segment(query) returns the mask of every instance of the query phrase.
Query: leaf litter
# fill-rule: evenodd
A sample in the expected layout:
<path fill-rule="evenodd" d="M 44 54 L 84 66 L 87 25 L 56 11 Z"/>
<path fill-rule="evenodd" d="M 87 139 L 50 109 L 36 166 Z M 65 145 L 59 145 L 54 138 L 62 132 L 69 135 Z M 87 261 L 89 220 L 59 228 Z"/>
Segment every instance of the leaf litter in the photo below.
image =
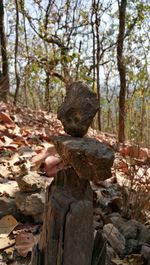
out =
<path fill-rule="evenodd" d="M 5 104 L 1 101 L 0 108 L 0 196 L 9 197 L 13 197 L 13 188 L 11 192 L 10 186 L 18 187 L 17 186 L 15 179 L 24 170 L 34 170 L 38 171 L 43 161 L 49 154 L 49 148 L 51 148 L 51 137 L 54 135 L 64 134 L 65 133 L 61 124 L 55 114 L 48 113 L 42 110 L 34 111 L 28 108 L 20 106 L 16 107 L 12 103 Z M 116 151 L 116 159 L 120 159 L 116 166 L 114 165 L 112 170 L 113 176 L 113 181 L 120 182 L 120 185 L 124 186 L 124 180 L 128 188 L 131 185 L 136 190 L 143 185 L 144 188 L 146 184 L 149 192 L 150 176 L 149 164 L 144 165 L 145 161 L 149 161 L 150 151 L 148 148 L 138 147 L 135 144 L 127 143 L 123 146 L 118 146 L 116 135 L 105 133 L 98 134 L 97 131 L 90 128 L 87 136 L 92 137 L 113 147 Z M 11 214 L 0 218 L 0 249 L 9 253 L 13 253 L 15 250 L 21 256 L 25 258 L 27 257 L 28 253 L 32 251 L 33 246 L 37 243 L 39 234 L 39 225 L 25 223 L 21 225 Z M 142 264 L 141 255 L 130 255 L 123 259 L 119 257 L 113 260 L 113 264 L 127 265 Z M 118 196 L 116 201 L 109 198 L 107 205 L 118 202 Z M 149 219 L 149 209 L 145 210 Z M 99 183 L 105 187 L 110 186 L 105 184 Z M 134 163 L 134 174 L 132 174 L 133 165 Z M 16 261 L 13 259 L 12 264 Z"/>

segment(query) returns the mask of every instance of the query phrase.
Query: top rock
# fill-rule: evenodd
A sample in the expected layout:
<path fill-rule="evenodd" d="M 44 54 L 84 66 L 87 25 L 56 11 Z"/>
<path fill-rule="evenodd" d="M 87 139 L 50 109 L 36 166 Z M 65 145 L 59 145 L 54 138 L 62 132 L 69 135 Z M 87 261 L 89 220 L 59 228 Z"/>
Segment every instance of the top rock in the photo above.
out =
<path fill-rule="evenodd" d="M 91 91 L 89 87 L 85 84 L 80 81 L 71 84 L 68 88 L 66 96 L 63 103 L 62 104 L 58 110 L 57 114 L 58 118 L 62 123 L 64 127 L 65 132 L 69 134 L 74 137 L 83 137 L 86 133 L 95 115 L 99 108 L 99 105 L 97 97 L 95 93 Z"/>

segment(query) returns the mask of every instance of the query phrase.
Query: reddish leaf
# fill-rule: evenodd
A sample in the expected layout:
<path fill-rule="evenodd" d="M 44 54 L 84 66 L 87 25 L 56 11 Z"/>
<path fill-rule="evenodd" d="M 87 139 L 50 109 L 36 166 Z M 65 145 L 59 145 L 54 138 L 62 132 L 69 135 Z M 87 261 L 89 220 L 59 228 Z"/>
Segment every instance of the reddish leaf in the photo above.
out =
<path fill-rule="evenodd" d="M 11 119 L 9 115 L 3 112 L 1 112 L 0 115 L 0 120 L 5 123 L 10 125 L 11 128 L 15 128 L 15 124 L 13 120 Z"/>

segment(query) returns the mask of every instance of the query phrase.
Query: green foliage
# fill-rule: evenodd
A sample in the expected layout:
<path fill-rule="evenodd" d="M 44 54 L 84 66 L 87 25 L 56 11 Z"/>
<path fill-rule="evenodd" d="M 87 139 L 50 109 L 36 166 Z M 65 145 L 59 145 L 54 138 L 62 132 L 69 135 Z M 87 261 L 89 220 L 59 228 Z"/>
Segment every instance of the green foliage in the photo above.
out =
<path fill-rule="evenodd" d="M 56 112 L 58 106 L 62 102 L 65 92 L 66 82 L 72 78 L 74 80 L 82 80 L 89 84 L 97 94 L 96 77 L 94 80 L 94 73 L 97 65 L 93 66 L 93 51 L 96 55 L 97 42 L 93 50 L 93 39 L 91 22 L 95 24 L 95 18 L 92 14 L 93 10 L 92 1 L 78 1 L 56 0 L 49 8 L 47 0 L 32 0 L 30 1 L 19 1 L 19 13 L 20 19 L 19 28 L 18 61 L 20 78 L 21 82 L 20 89 L 20 94 L 23 100 L 27 97 L 25 101 L 33 107 L 41 107 L 45 106 L 45 99 L 46 91 L 48 91 L 49 96 L 48 100 L 52 111 Z M 142 141 L 150 145 L 150 140 L 148 136 L 150 133 L 149 123 L 150 124 L 150 90 L 148 85 L 149 79 L 148 75 L 149 63 L 148 57 L 149 51 L 149 16 L 150 6 L 147 0 L 135 0 L 127 2 L 126 27 L 124 46 L 124 60 L 126 67 L 127 90 L 126 107 L 126 134 L 127 138 L 134 138 L 137 142 L 140 136 Z M 102 125 L 102 130 L 117 132 L 118 126 L 118 108 L 119 80 L 117 68 L 116 51 L 116 47 L 118 32 L 118 6 L 110 0 L 105 1 L 100 1 L 97 12 L 100 19 L 99 33 L 100 43 L 100 86 Z M 7 0 L 5 6 L 7 13 L 6 27 L 8 36 L 8 55 L 9 55 L 12 90 L 14 90 L 15 80 L 14 70 L 15 20 L 16 12 L 13 0 Z M 143 99 L 146 105 L 143 112 Z M 47 83 L 47 76 L 49 76 L 49 83 Z M 96 33 L 96 24 L 94 27 Z"/>

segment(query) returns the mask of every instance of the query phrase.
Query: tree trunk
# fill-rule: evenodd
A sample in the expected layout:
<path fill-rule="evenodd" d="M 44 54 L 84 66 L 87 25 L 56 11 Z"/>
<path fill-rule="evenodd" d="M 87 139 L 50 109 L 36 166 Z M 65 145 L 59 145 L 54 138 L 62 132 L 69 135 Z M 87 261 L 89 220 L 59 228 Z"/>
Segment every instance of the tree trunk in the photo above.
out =
<path fill-rule="evenodd" d="M 119 74 L 120 82 L 119 102 L 119 125 L 118 138 L 119 142 L 123 143 L 125 139 L 125 105 L 126 87 L 126 69 L 123 54 L 123 48 L 125 33 L 125 21 L 126 9 L 127 1 L 125 0 L 121 0 L 121 4 L 119 4 L 119 31 L 117 45 L 117 61 Z"/>
<path fill-rule="evenodd" d="M 45 107 L 45 110 L 49 112 L 51 111 L 50 102 L 50 75 L 48 71 L 46 71 L 45 87 L 45 105 L 44 103 Z"/>
<path fill-rule="evenodd" d="M 0 0 L 0 38 L 1 48 L 2 66 L 2 70 L 0 78 L 0 98 L 4 100 L 7 100 L 7 96 L 9 92 L 9 81 L 8 64 L 7 52 L 6 45 L 6 39 L 4 27 L 4 11 L 3 0 Z"/>
<path fill-rule="evenodd" d="M 96 56 L 96 64 L 97 62 L 96 66 L 97 82 L 97 96 L 99 103 L 100 107 L 97 114 L 98 120 L 98 130 L 101 131 L 101 104 L 100 100 L 101 102 L 100 89 L 100 64 L 99 66 L 100 60 L 100 42 L 99 33 L 100 19 L 98 13 L 99 6 L 99 2 L 97 2 L 95 6 L 95 14 L 96 18 L 95 18 L 96 34 L 97 45 Z"/>
<path fill-rule="evenodd" d="M 92 35 L 92 48 L 93 52 L 92 56 L 93 66 L 93 82 L 92 86 L 93 92 L 96 92 L 98 91 L 95 91 L 96 83 L 96 68 L 95 70 L 96 64 L 96 58 L 95 49 L 96 45 L 95 40 L 96 42 L 95 37 L 95 22 L 93 21 L 94 19 L 95 7 L 94 9 L 95 1 L 96 0 L 92 0 L 92 10 L 91 19 Z M 95 128 L 95 118 L 94 118 L 91 124 L 91 126 L 94 130 Z"/>
<path fill-rule="evenodd" d="M 19 1 L 15 0 L 16 14 L 16 20 L 15 31 L 16 35 L 15 44 L 15 68 L 16 84 L 16 88 L 14 98 L 14 102 L 16 105 L 18 94 L 19 94 L 20 80 L 19 74 L 18 71 L 17 54 L 18 56 L 18 34 L 19 18 L 18 3 L 18 2 Z"/>

